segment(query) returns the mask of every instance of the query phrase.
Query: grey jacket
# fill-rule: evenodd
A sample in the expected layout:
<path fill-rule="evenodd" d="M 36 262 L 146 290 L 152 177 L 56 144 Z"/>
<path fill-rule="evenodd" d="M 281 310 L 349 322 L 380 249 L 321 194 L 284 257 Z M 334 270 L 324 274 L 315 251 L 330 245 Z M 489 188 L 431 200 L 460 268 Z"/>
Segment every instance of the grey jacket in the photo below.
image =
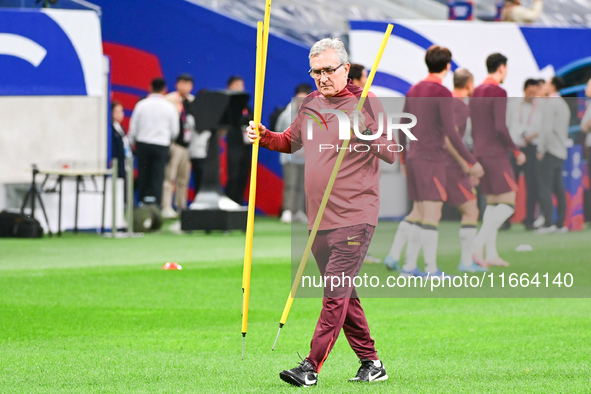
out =
<path fill-rule="evenodd" d="M 570 110 L 565 100 L 559 96 L 555 96 L 541 100 L 543 103 L 543 124 L 539 138 L 537 150 L 541 153 L 548 153 L 558 158 L 563 160 L 567 158 L 567 144 L 570 121 Z"/>

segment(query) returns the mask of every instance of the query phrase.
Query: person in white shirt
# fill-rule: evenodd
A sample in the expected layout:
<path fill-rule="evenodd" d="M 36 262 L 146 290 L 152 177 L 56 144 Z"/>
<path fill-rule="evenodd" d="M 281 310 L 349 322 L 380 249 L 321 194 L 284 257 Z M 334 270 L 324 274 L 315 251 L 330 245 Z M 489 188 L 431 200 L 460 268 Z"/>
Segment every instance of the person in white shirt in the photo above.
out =
<path fill-rule="evenodd" d="M 568 228 L 564 226 L 566 214 L 566 198 L 562 175 L 563 164 L 567 157 L 567 144 L 570 121 L 570 110 L 565 100 L 560 96 L 559 92 L 564 86 L 564 80 L 559 77 L 553 77 L 545 86 L 547 98 L 544 98 L 543 109 L 544 117 L 538 145 L 539 175 L 539 195 L 540 205 L 545 218 L 544 226 L 536 231 L 540 234 L 556 232 L 567 232 Z M 553 222 L 553 214 L 552 193 L 556 196 L 558 204 L 558 217 L 556 223 Z"/>
<path fill-rule="evenodd" d="M 282 223 L 289 223 L 296 221 L 305 223 L 309 222 L 305 213 L 304 172 L 305 165 L 304 154 L 304 149 L 301 149 L 293 154 L 280 153 L 280 161 L 282 165 L 284 180 L 284 186 L 281 221 Z M 312 88 L 308 83 L 304 83 L 297 86 L 295 92 L 295 99 L 290 102 L 279 116 L 277 121 L 276 128 L 279 132 L 283 132 L 288 128 L 295 117 L 300 106 L 304 98 L 312 92 Z M 292 105 L 295 100 L 297 108 Z"/>
<path fill-rule="evenodd" d="M 511 136 L 514 142 L 526 156 L 527 161 L 521 166 L 516 165 L 515 159 L 512 159 L 516 180 L 518 180 L 520 172 L 523 171 L 525 177 L 527 194 L 527 212 L 526 217 L 523 223 L 528 230 L 533 230 L 535 208 L 538 201 L 538 162 L 536 158 L 537 148 L 540 130 L 542 126 L 543 114 L 541 103 L 537 98 L 540 94 L 540 87 L 537 80 L 533 79 L 527 79 L 524 85 L 524 99 L 510 99 L 507 112 L 507 125 Z"/>
<path fill-rule="evenodd" d="M 195 197 L 193 201 L 196 201 L 204 178 L 205 168 L 208 155 L 210 137 L 214 134 L 209 130 L 193 130 L 189 147 L 189 151 L 193 176 Z"/>
<path fill-rule="evenodd" d="M 140 203 L 154 203 L 161 206 L 165 167 L 168 161 L 170 143 L 176 139 L 179 133 L 179 114 L 174 105 L 164 97 L 166 90 L 166 82 L 161 78 L 157 78 L 152 81 L 150 95 L 137 103 L 131 117 L 129 135 L 130 141 L 136 145 L 135 151 L 138 162 L 138 191 Z"/>

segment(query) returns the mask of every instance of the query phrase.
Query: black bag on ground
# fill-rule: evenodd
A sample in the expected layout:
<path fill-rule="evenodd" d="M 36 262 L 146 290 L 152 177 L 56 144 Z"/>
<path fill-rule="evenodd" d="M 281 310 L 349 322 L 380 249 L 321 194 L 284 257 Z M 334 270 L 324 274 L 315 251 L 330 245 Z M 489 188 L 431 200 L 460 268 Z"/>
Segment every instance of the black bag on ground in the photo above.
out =
<path fill-rule="evenodd" d="M 162 226 L 162 218 L 160 210 L 157 205 L 151 204 L 145 204 L 135 208 L 134 211 L 134 215 L 133 232 L 140 232 L 144 233 L 159 230 Z"/>
<path fill-rule="evenodd" d="M 36 219 L 24 214 L 5 211 L 1 211 L 0 214 L 0 237 L 32 238 L 39 238 L 43 236 L 43 230 L 40 224 Z"/>

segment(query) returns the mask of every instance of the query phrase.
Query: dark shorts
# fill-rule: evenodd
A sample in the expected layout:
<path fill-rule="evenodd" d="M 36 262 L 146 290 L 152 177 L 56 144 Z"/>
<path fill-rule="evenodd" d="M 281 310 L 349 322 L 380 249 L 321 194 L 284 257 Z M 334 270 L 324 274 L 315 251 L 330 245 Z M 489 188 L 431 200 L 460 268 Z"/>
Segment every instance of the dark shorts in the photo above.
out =
<path fill-rule="evenodd" d="M 477 158 L 484 170 L 485 174 L 480 180 L 480 186 L 482 193 L 489 195 L 498 195 L 513 191 L 517 191 L 517 185 L 515 181 L 514 172 L 509 157 L 481 157 Z"/>
<path fill-rule="evenodd" d="M 406 166 L 406 176 L 409 200 L 418 201 L 447 201 L 447 193 L 445 189 L 446 179 L 445 167 L 443 163 L 412 159 L 408 159 Z"/>
<path fill-rule="evenodd" d="M 463 204 L 468 201 L 476 200 L 476 196 L 473 191 L 473 187 L 468 176 L 464 173 L 459 165 L 455 163 L 451 164 L 445 164 L 446 171 L 446 189 L 448 197 L 447 203 L 452 206 L 458 206 Z"/>

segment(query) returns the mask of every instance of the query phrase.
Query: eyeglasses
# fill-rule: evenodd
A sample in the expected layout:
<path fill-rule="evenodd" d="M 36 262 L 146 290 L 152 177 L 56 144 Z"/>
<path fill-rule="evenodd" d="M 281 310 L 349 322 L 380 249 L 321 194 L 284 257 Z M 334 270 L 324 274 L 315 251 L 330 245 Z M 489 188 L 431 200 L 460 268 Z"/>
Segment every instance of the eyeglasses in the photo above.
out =
<path fill-rule="evenodd" d="M 340 68 L 344 64 L 341 64 L 335 68 L 328 68 L 317 70 L 319 69 L 311 69 L 307 72 L 311 77 L 317 80 L 321 78 L 322 74 L 328 77 L 331 77 L 336 71 L 336 70 Z"/>

